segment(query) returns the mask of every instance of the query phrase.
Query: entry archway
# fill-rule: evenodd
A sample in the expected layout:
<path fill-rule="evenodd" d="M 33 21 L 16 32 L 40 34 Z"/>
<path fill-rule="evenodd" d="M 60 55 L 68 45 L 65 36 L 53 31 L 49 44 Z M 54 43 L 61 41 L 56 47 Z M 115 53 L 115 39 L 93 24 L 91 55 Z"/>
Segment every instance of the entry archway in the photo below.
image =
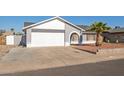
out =
<path fill-rule="evenodd" d="M 72 33 L 70 37 L 70 44 L 79 44 L 79 35 L 76 33 Z"/>

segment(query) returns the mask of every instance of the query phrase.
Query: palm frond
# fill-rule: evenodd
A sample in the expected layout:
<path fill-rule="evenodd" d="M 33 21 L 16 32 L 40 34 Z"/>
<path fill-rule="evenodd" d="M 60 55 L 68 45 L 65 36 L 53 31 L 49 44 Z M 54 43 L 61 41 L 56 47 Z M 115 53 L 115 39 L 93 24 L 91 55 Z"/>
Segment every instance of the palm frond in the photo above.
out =
<path fill-rule="evenodd" d="M 108 26 L 107 27 L 107 23 L 99 22 L 94 22 L 90 27 L 90 29 L 88 30 L 99 32 L 103 32 L 110 29 L 112 28 Z"/>

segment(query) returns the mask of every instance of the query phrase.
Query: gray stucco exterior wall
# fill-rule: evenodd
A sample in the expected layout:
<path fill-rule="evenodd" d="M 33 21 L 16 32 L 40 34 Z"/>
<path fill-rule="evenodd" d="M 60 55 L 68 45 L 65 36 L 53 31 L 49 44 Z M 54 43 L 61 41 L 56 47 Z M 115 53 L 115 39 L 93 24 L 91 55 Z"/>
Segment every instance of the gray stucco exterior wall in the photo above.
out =
<path fill-rule="evenodd" d="M 82 30 L 77 29 L 74 27 L 70 25 L 65 23 L 65 46 L 69 46 L 70 44 L 70 38 L 72 33 L 77 33 L 79 36 L 80 39 L 81 31 Z M 79 42 L 80 42 L 80 41 L 79 40 Z"/>

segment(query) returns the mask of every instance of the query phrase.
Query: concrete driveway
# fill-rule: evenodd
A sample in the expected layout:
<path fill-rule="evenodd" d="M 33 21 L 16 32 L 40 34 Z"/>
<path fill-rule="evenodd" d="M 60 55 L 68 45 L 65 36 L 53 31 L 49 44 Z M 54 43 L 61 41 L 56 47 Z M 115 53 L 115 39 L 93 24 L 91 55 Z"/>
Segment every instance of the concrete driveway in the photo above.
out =
<path fill-rule="evenodd" d="M 34 70 L 48 68 L 58 67 L 72 65 L 76 64 L 80 64 L 84 62 L 83 60 L 87 59 L 89 56 L 93 56 L 94 55 L 86 52 L 85 52 L 69 47 L 53 47 L 49 48 L 14 48 L 0 60 L 0 74 L 7 73 L 19 72 L 23 71 Z"/>
<path fill-rule="evenodd" d="M 117 55 L 114 56 L 114 57 L 106 55 L 102 56 L 96 55 L 86 52 L 69 47 L 60 47 L 42 48 L 22 48 L 18 47 L 20 48 L 15 48 L 11 49 L 11 51 L 3 57 L 2 58 L 0 61 L 0 74 L 14 73 L 19 72 L 29 71 L 45 69 L 52 68 L 61 67 L 65 67 L 75 65 L 90 63 L 93 63 L 100 62 L 113 59 L 117 57 Z"/>

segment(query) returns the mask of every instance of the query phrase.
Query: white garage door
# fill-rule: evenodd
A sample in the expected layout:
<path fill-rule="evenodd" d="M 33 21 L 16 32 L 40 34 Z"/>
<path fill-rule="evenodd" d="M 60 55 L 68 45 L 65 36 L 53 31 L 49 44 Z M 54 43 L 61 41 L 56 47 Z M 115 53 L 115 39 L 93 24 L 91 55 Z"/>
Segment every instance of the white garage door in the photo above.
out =
<path fill-rule="evenodd" d="M 32 32 L 31 37 L 31 46 L 34 47 L 41 47 L 54 46 L 64 46 L 64 32 L 60 33 L 62 32 L 57 33 L 59 32 Z"/>

